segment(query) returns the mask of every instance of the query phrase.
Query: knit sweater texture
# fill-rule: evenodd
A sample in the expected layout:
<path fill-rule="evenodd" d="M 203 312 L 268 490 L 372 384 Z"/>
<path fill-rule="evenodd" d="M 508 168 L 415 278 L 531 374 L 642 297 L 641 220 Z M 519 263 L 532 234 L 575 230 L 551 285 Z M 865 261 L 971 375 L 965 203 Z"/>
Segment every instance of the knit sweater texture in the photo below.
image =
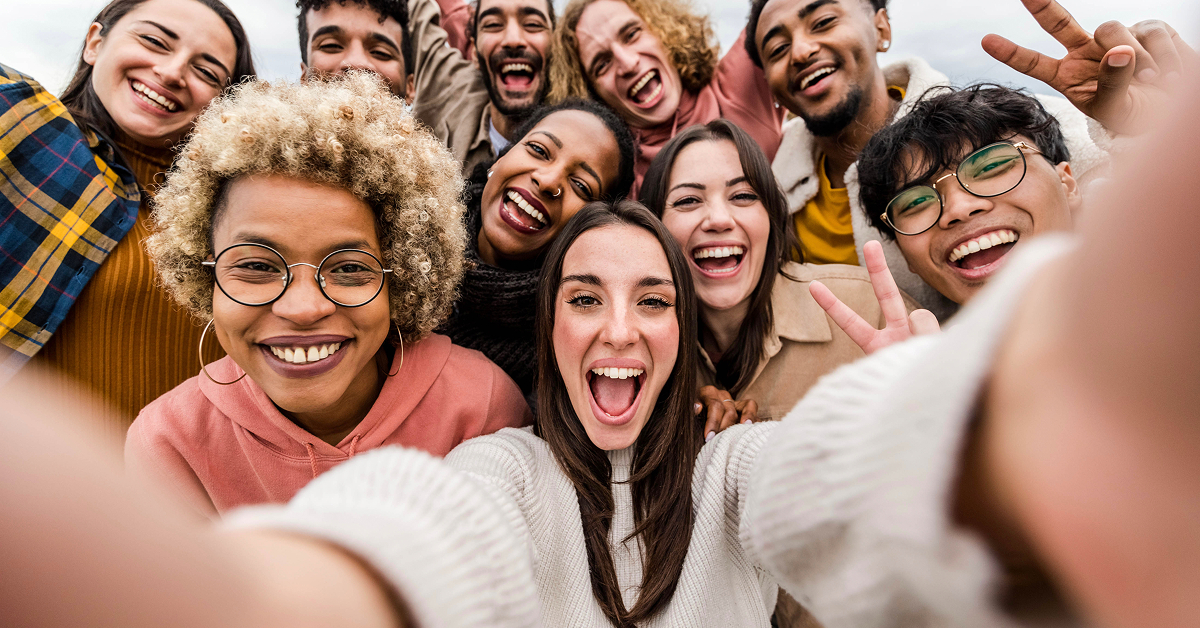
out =
<path fill-rule="evenodd" d="M 969 626 L 987 628 L 1019 625 L 1000 611 L 993 597 L 998 568 L 983 542 L 953 523 L 948 506 L 963 443 L 981 390 L 1005 328 L 1031 276 L 1069 247 L 1062 237 L 1024 244 L 1005 269 L 944 333 L 909 340 L 844 367 L 822 380 L 783 421 L 730 428 L 704 446 L 697 458 L 694 477 L 695 527 L 675 597 L 647 626 L 768 626 L 778 581 L 828 628 Z M 420 453 L 395 448 L 373 452 L 314 481 L 287 506 L 243 510 L 228 522 L 234 527 L 290 530 L 326 539 L 364 558 L 395 586 L 424 626 L 607 626 L 592 596 L 576 496 L 545 444 L 526 430 L 506 430 L 462 444 L 442 462 Z M 630 501 L 623 485 L 614 484 L 613 556 L 627 605 L 634 598 L 641 573 L 640 550 L 615 543 L 629 528 Z M 628 465 L 629 451 L 610 453 L 615 479 Z"/>
<path fill-rule="evenodd" d="M 477 176 L 473 176 L 468 191 L 466 266 L 453 313 L 439 331 L 450 337 L 456 344 L 479 351 L 501 367 L 517 384 L 526 396 L 531 396 L 537 363 L 534 329 L 535 309 L 540 268 L 528 270 L 510 270 L 488 264 L 479 258 L 478 239 L 481 227 L 480 197 L 484 186 Z"/>

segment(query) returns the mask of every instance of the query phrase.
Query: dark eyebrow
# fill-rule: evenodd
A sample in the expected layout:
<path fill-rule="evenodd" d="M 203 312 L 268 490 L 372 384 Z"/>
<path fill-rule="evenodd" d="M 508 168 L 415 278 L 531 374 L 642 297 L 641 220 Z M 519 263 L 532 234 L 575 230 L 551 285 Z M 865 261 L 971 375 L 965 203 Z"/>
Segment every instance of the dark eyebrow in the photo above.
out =
<path fill-rule="evenodd" d="M 545 21 L 548 21 L 548 19 L 544 12 L 534 7 L 522 7 L 519 11 L 519 15 L 526 16 L 533 15 L 541 18 Z"/>
<path fill-rule="evenodd" d="M 398 51 L 399 47 L 394 40 L 382 33 L 377 32 L 373 32 L 368 36 L 368 40 L 385 44 Z"/>
<path fill-rule="evenodd" d="M 597 275 L 591 274 L 575 274 L 562 277 L 560 282 L 560 286 L 571 281 L 575 281 L 590 285 L 599 286 L 603 284 Z"/>
<path fill-rule="evenodd" d="M 645 277 L 639 281 L 637 285 L 639 288 L 650 287 L 665 286 L 674 287 L 674 283 L 672 280 L 658 277 Z"/>
<path fill-rule="evenodd" d="M 798 14 L 798 18 L 802 21 L 818 9 L 823 6 L 831 4 L 839 4 L 838 0 L 816 0 L 801 8 Z M 783 33 L 786 30 L 782 24 L 777 24 L 767 31 L 762 39 L 762 45 L 774 37 Z"/>
<path fill-rule="evenodd" d="M 320 36 L 327 34 L 341 34 L 343 31 L 341 27 L 337 25 L 327 25 L 316 30 L 311 36 L 309 40 L 310 42 Z"/>
<path fill-rule="evenodd" d="M 546 131 L 540 130 L 536 130 L 530 134 L 541 134 L 547 136 L 558 148 L 562 148 L 563 144 L 561 140 L 554 135 Z"/>
<path fill-rule="evenodd" d="M 502 12 L 500 8 L 494 6 L 486 9 L 481 12 L 478 19 L 481 20 L 486 17 L 494 15 L 502 16 Z"/>
<path fill-rule="evenodd" d="M 743 175 L 727 181 L 725 185 L 727 187 L 731 187 L 740 183 L 749 181 L 745 175 Z"/>
<path fill-rule="evenodd" d="M 687 182 L 683 182 L 676 185 L 672 187 L 668 190 L 668 194 L 681 187 L 694 189 L 701 190 L 706 190 L 706 186 L 702 184 L 698 183 Z"/>
<path fill-rule="evenodd" d="M 169 38 L 176 41 L 180 38 L 176 33 L 163 25 L 150 20 L 144 20 L 140 23 L 148 24 L 157 28 L 165 34 Z M 200 57 L 211 63 L 220 67 L 227 75 L 231 74 L 230 70 L 221 62 L 211 54 L 207 53 L 201 53 Z"/>

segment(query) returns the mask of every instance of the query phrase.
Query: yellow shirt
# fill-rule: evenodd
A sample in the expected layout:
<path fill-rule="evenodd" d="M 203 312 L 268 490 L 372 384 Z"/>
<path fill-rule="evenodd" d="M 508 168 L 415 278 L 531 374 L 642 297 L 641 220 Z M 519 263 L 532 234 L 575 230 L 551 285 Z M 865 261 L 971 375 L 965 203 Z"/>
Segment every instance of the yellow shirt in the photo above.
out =
<path fill-rule="evenodd" d="M 819 191 L 794 217 L 794 224 L 799 240 L 804 262 L 818 264 L 836 263 L 858 265 L 858 258 L 855 246 L 848 193 L 846 188 L 833 188 L 825 171 L 825 156 L 820 155 L 816 169 L 819 182 Z"/>

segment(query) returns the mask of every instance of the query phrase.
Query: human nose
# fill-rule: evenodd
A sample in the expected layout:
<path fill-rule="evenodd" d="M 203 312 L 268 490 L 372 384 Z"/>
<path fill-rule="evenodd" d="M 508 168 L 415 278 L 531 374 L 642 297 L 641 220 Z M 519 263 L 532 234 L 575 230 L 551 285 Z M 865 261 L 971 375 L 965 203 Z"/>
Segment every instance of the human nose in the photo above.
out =
<path fill-rule="evenodd" d="M 704 207 L 705 213 L 701 226 L 704 231 L 709 232 L 722 232 L 732 230 L 736 224 L 733 218 L 733 213 L 727 205 L 719 201 L 708 201 Z"/>
<path fill-rule="evenodd" d="M 791 38 L 791 46 L 790 51 L 793 64 L 802 66 L 807 64 L 812 57 L 819 51 L 820 46 L 815 40 L 797 33 L 792 33 Z"/>
<path fill-rule="evenodd" d="M 622 45 L 614 45 L 612 51 L 614 64 L 619 73 L 624 74 L 628 74 L 638 66 L 638 57 L 637 53 Z"/>
<path fill-rule="evenodd" d="M 519 23 L 513 19 L 505 23 L 505 26 L 500 44 L 503 48 L 520 48 L 525 47 L 524 32 Z"/>
<path fill-rule="evenodd" d="M 358 42 L 355 42 L 347 46 L 339 64 L 339 69 L 344 70 L 357 69 L 374 70 L 374 66 L 362 45 Z"/>
<path fill-rule="evenodd" d="M 939 226 L 943 229 L 982 213 L 989 211 L 994 205 L 992 199 L 979 197 L 972 194 L 963 187 L 954 173 L 944 176 L 936 182 L 934 187 L 938 190 L 941 197 L 942 207 L 942 214 L 939 220 Z"/>
<path fill-rule="evenodd" d="M 300 325 L 310 325 L 334 313 L 337 306 L 325 296 L 318 283 L 317 269 L 306 263 L 289 264 L 290 280 L 283 293 L 272 305 L 272 313 Z"/>
<path fill-rule="evenodd" d="M 613 307 L 608 310 L 608 317 L 601 335 L 601 340 L 605 345 L 617 350 L 622 350 L 632 345 L 637 341 L 638 335 L 635 322 L 631 319 L 633 309 L 626 304 L 616 303 L 617 307 Z"/>
<path fill-rule="evenodd" d="M 155 67 L 155 73 L 165 85 L 172 86 L 179 86 L 183 84 L 183 79 L 188 60 L 183 54 L 174 54 L 162 59 Z"/>
<path fill-rule="evenodd" d="M 536 172 L 532 174 L 531 178 L 539 193 L 543 198 L 552 199 L 560 199 L 565 189 L 566 179 L 564 169 L 552 163 L 544 166 Z"/>

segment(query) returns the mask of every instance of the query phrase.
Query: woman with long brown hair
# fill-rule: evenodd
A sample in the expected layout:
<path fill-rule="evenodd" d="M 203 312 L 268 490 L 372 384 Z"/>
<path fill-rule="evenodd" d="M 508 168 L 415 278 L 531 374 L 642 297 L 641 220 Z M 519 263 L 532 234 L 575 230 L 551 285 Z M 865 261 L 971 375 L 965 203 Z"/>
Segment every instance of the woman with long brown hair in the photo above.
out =
<path fill-rule="evenodd" d="M 10 217 L 0 228 L 0 250 L 9 257 L 3 271 L 5 323 L 0 329 L 0 381 L 10 377 L 30 359 L 61 374 L 57 394 L 69 397 L 99 393 L 109 408 L 96 411 L 110 430 L 121 431 L 143 406 L 195 374 L 194 352 L 202 332 L 156 283 L 155 271 L 142 243 L 149 235 L 149 202 L 174 158 L 174 150 L 203 108 L 225 88 L 255 74 L 248 41 L 240 22 L 220 0 L 113 0 L 98 13 L 88 29 L 76 73 L 58 102 L 30 78 L 0 67 L 4 85 L 21 99 L 3 112 L 7 177 L 0 179 L 0 212 Z M 220 356 L 209 348 L 210 360 Z"/>

